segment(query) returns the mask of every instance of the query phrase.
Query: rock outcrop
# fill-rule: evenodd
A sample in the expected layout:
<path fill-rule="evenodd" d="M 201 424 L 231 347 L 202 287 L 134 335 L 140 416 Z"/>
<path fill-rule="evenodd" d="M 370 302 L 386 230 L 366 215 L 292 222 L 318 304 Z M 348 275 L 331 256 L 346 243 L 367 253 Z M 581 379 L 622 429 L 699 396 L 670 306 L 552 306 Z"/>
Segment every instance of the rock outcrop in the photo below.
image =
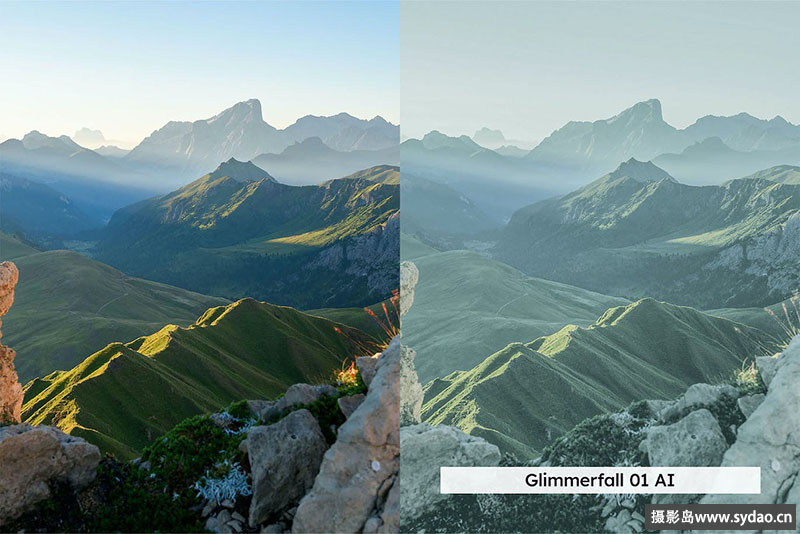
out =
<path fill-rule="evenodd" d="M 399 340 L 395 339 L 377 360 L 375 373 L 365 399 L 338 430 L 337 440 L 325 454 L 319 473 L 310 492 L 300 501 L 291 532 L 397 532 L 399 528 L 399 511 L 397 491 L 394 487 L 398 472 L 400 459 L 399 426 L 401 351 Z"/>
<path fill-rule="evenodd" d="M 702 504 L 725 503 L 775 503 L 800 504 L 800 414 L 800 345 L 799 335 L 774 362 L 774 373 L 769 381 L 767 394 L 745 422 L 738 429 L 736 442 L 727 450 L 721 462 L 721 466 L 759 466 L 761 470 L 761 495 L 708 495 L 701 500 Z"/>
<path fill-rule="evenodd" d="M 14 350 L 0 344 L 0 423 L 19 423 L 23 398 L 23 391 L 16 372 L 13 362 L 16 354 Z M 0 329 L 2 329 L 2 318 L 8 311 L 14 302 L 14 290 L 18 281 L 18 270 L 12 262 L 1 262 L 0 267 Z M 0 330 L 0 339 L 3 337 Z"/>
<path fill-rule="evenodd" d="M 35 504 L 50 497 L 51 491 L 55 484 L 67 484 L 76 491 L 85 487 L 95 478 L 97 467 L 101 458 L 99 449 L 82 439 L 65 434 L 55 427 L 44 426 L 36 427 L 26 424 L 19 424 L 0 428 L 0 527 L 6 521 L 17 517 L 28 510 Z"/>
<path fill-rule="evenodd" d="M 317 421 L 307 409 L 301 409 L 291 413 L 277 423 L 267 426 L 257 426 L 249 429 L 246 444 L 253 480 L 253 498 L 250 510 L 249 524 L 254 525 L 261 524 L 275 514 L 282 511 L 305 494 L 310 489 L 319 470 L 319 465 L 328 446 Z"/>
<path fill-rule="evenodd" d="M 440 493 L 439 468 L 443 466 L 497 466 L 501 459 L 499 448 L 480 437 L 471 436 L 456 428 L 447 425 L 433 426 L 426 424 L 401 427 L 402 470 L 401 475 L 401 513 L 404 521 L 412 521 L 449 497 Z"/>

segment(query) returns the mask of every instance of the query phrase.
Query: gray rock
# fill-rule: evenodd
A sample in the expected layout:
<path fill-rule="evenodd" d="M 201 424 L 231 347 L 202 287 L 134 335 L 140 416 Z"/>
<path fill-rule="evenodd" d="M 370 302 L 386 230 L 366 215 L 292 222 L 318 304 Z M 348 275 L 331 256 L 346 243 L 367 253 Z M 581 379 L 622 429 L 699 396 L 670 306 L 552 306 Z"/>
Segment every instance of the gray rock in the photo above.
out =
<path fill-rule="evenodd" d="M 224 499 L 220 504 L 221 506 L 225 508 L 232 509 L 235 507 L 235 502 L 229 499 Z"/>
<path fill-rule="evenodd" d="M 242 527 L 242 523 L 238 521 L 234 520 L 230 520 L 226 524 L 232 531 L 237 533 L 241 533 L 243 529 Z"/>
<path fill-rule="evenodd" d="M 765 503 L 791 503 L 800 504 L 800 489 L 796 489 L 800 472 L 800 377 L 800 336 L 794 338 L 785 351 L 777 358 L 774 373 L 770 381 L 768 391 L 763 401 L 739 428 L 736 441 L 724 455 L 721 466 L 757 466 L 761 468 L 761 494 L 751 495 L 707 495 L 700 502 L 710 504 L 721 503 L 742 504 Z"/>
<path fill-rule="evenodd" d="M 267 421 L 282 414 L 287 409 L 310 404 L 321 398 L 323 394 L 327 394 L 326 390 L 320 387 L 317 387 L 302 383 L 298 383 L 289 387 L 283 397 L 279 398 L 273 405 L 266 408 L 261 412 L 261 419 Z"/>
<path fill-rule="evenodd" d="M 438 469 L 443 466 L 497 466 L 502 458 L 498 447 L 479 437 L 469 435 L 454 427 L 444 425 L 436 426 L 425 424 L 401 427 L 402 468 L 400 473 L 401 505 L 400 514 L 404 521 L 409 521 L 417 518 L 450 496 L 439 493 L 440 482 Z"/>
<path fill-rule="evenodd" d="M 401 349 L 400 392 L 401 397 L 400 414 L 401 425 L 411 425 L 421 423 L 421 410 L 423 399 L 423 389 L 419 382 L 417 374 L 413 362 L 416 355 L 415 351 L 403 345 Z"/>
<path fill-rule="evenodd" d="M 292 532 L 359 532 L 363 529 L 368 519 L 384 506 L 377 494 L 385 481 L 399 471 L 399 410 L 400 343 L 396 338 L 377 360 L 374 375 L 364 401 L 339 429 L 336 443 L 326 452 L 318 475 L 311 490 L 300 502 L 292 527 Z"/>
<path fill-rule="evenodd" d="M 354 395 L 341 397 L 336 401 L 345 418 L 349 418 L 352 413 L 361 405 L 365 398 L 365 394 L 358 394 Z"/>
<path fill-rule="evenodd" d="M 737 404 L 739 408 L 743 415 L 747 418 L 755 411 L 765 398 L 765 394 L 757 394 L 748 396 L 741 397 L 737 400 Z"/>
<path fill-rule="evenodd" d="M 282 524 L 276 523 L 268 525 L 261 529 L 261 534 L 278 534 L 282 533 L 284 528 Z"/>
<path fill-rule="evenodd" d="M 400 312 L 402 317 L 409 310 L 413 303 L 414 299 L 414 289 L 418 281 L 419 275 L 418 269 L 413 262 L 403 261 L 400 266 Z"/>
<path fill-rule="evenodd" d="M 80 438 L 67 435 L 57 428 L 48 426 L 35 427 L 26 423 L 0 428 L 0 527 L 6 521 L 17 517 L 37 503 L 50 497 L 50 486 L 60 481 L 66 483 L 74 490 L 80 490 L 94 480 L 101 456 L 99 449 Z"/>
<path fill-rule="evenodd" d="M 634 531 L 627 524 L 631 519 L 631 511 L 624 509 L 617 514 L 617 515 L 609 517 L 606 522 L 605 527 L 608 532 L 627 534 Z"/>
<path fill-rule="evenodd" d="M 262 418 L 262 414 L 276 404 L 276 401 L 258 400 L 248 400 L 248 406 L 252 414 L 258 418 Z"/>
<path fill-rule="evenodd" d="M 216 500 L 212 500 L 207 503 L 204 507 L 201 513 L 201 517 L 205 518 L 211 515 L 216 509 L 218 504 Z"/>
<path fill-rule="evenodd" d="M 727 447 L 727 443 L 714 416 L 707 409 L 700 409 L 689 414 L 674 424 L 661 426 L 655 426 L 648 429 L 647 434 L 647 449 L 650 465 L 655 466 L 718 466 Z"/>
<path fill-rule="evenodd" d="M 755 362 L 761 379 L 767 388 L 769 388 L 771 382 L 775 375 L 778 361 L 777 357 L 767 356 L 757 357 Z"/>
<path fill-rule="evenodd" d="M 660 421 L 667 423 L 673 422 L 690 412 L 702 408 L 707 408 L 715 405 L 723 401 L 727 398 L 734 399 L 738 398 L 739 394 L 737 389 L 727 384 L 719 385 L 713 385 L 702 383 L 698 383 L 689 387 L 683 397 L 660 412 L 659 417 Z"/>
<path fill-rule="evenodd" d="M 356 364 L 362 379 L 367 387 L 369 388 L 376 372 L 377 358 L 367 356 L 357 357 Z"/>
<path fill-rule="evenodd" d="M 717 421 L 709 411 L 703 408 L 693 412 L 671 425 L 650 427 L 647 432 L 647 452 L 651 466 L 719 466 L 728 445 Z M 653 504 L 670 504 L 686 502 L 688 495 L 666 494 L 658 494 L 653 497 Z"/>
<path fill-rule="evenodd" d="M 330 384 L 326 384 L 322 385 L 318 385 L 314 387 L 318 395 L 318 399 L 324 396 L 332 396 L 334 397 L 338 395 L 338 390 Z"/>
<path fill-rule="evenodd" d="M 239 522 L 243 524 L 247 523 L 247 519 L 241 514 L 238 512 L 234 511 L 231 515 L 233 520 L 239 521 Z"/>
<path fill-rule="evenodd" d="M 308 410 L 302 409 L 292 412 L 274 425 L 253 427 L 248 431 L 247 446 L 253 481 L 253 496 L 249 513 L 249 524 L 254 525 L 259 524 L 303 496 L 312 485 L 327 447 L 327 443 L 315 418 Z"/>

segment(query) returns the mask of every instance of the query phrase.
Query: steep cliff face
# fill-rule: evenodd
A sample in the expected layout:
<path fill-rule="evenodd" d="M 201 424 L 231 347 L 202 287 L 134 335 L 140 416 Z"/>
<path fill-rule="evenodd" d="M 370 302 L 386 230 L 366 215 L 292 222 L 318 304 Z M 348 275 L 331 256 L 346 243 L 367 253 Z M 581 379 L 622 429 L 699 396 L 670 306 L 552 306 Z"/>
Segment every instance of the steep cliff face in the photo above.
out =
<path fill-rule="evenodd" d="M 0 344 L 0 423 L 7 422 L 19 422 L 23 396 L 22 387 L 19 382 L 13 362 L 16 355 L 15 350 Z M 18 270 L 12 262 L 2 262 L 0 266 L 0 327 L 2 327 L 2 318 L 12 306 L 14 298 L 14 289 L 18 281 Z M 0 339 L 3 334 L 0 330 Z"/>

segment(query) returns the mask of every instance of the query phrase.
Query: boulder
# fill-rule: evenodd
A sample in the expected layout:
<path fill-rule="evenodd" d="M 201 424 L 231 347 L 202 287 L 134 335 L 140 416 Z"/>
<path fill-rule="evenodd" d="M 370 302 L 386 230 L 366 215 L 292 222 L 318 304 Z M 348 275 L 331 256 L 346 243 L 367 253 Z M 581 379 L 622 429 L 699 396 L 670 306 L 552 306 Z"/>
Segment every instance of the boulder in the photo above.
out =
<path fill-rule="evenodd" d="M 747 418 L 754 412 L 763 401 L 766 396 L 763 394 L 756 394 L 738 398 L 737 400 L 737 404 L 739 408 L 743 415 Z"/>
<path fill-rule="evenodd" d="M 738 429 L 736 442 L 725 453 L 721 466 L 759 466 L 761 470 L 761 494 L 749 495 L 708 495 L 700 501 L 704 504 L 730 503 L 734 504 L 775 503 L 800 504 L 800 489 L 796 489 L 800 475 L 800 387 L 800 336 L 796 336 L 775 363 L 774 374 L 769 381 L 769 389 L 763 401 Z"/>
<path fill-rule="evenodd" d="M 377 358 L 369 356 L 364 356 L 357 358 L 356 365 L 359 371 L 361 377 L 366 386 L 369 388 L 373 378 L 374 378 L 376 372 Z"/>
<path fill-rule="evenodd" d="M 647 431 L 647 449 L 650 465 L 655 466 L 718 466 L 727 447 L 727 443 L 718 423 L 712 414 L 707 409 L 700 409 L 690 413 L 674 424 L 650 427 Z"/>
<path fill-rule="evenodd" d="M 256 426 L 248 430 L 247 447 L 253 482 L 253 494 L 249 514 L 249 524 L 254 525 L 260 524 L 301 498 L 312 485 L 327 447 L 327 443 L 316 419 L 308 410 L 302 409 L 291 413 L 276 423 L 268 426 Z"/>
<path fill-rule="evenodd" d="M 660 421 L 667 423 L 674 422 L 690 412 L 702 408 L 707 408 L 715 405 L 728 399 L 735 399 L 739 397 L 739 391 L 732 386 L 726 384 L 720 385 L 713 385 L 702 383 L 698 383 L 689 387 L 683 397 L 676 402 L 668 406 L 661 411 L 659 415 Z"/>
<path fill-rule="evenodd" d="M 414 263 L 409 261 L 402 261 L 400 267 L 400 313 L 402 317 L 409 310 L 413 303 L 414 299 L 414 289 L 418 281 L 419 275 L 418 269 Z"/>
<path fill-rule="evenodd" d="M 704 408 L 690 413 L 674 424 L 650 427 L 647 432 L 647 437 L 644 444 L 651 466 L 681 466 L 692 467 L 719 466 L 728 445 L 718 422 L 710 412 Z M 653 504 L 671 504 L 685 502 L 693 497 L 680 494 L 658 494 L 653 497 Z"/>
<path fill-rule="evenodd" d="M 268 421 L 274 417 L 278 417 L 287 409 L 310 404 L 318 400 L 323 396 L 336 396 L 337 390 L 331 385 L 313 386 L 303 383 L 298 383 L 289 387 L 283 397 L 282 397 L 272 404 L 265 404 L 259 415 L 262 420 Z"/>
<path fill-rule="evenodd" d="M 401 352 L 399 339 L 395 338 L 376 361 L 375 373 L 364 401 L 339 429 L 336 442 L 325 454 L 319 473 L 310 492 L 300 502 L 292 528 L 292 532 L 360 532 L 364 529 L 368 520 L 386 511 L 393 480 L 399 469 L 399 421 Z M 369 527 L 381 531 L 384 525 L 376 525 L 373 520 Z"/>
<path fill-rule="evenodd" d="M 337 399 L 337 403 L 345 418 L 349 418 L 352 414 L 361 404 L 365 398 L 365 394 L 358 394 L 354 395 L 341 397 Z"/>
<path fill-rule="evenodd" d="M 772 356 L 757 357 L 755 361 L 761 380 L 768 389 L 775 374 L 778 361 L 776 357 Z"/>
<path fill-rule="evenodd" d="M 23 389 L 19 381 L 13 362 L 16 355 L 15 350 L 0 344 L 0 423 L 16 423 L 20 422 L 21 409 L 23 400 Z M 18 281 L 18 270 L 12 262 L 1 262 L 0 267 L 0 329 L 2 325 L 2 318 L 8 311 L 13 304 L 14 298 L 14 290 Z M 0 340 L 3 334 L 0 330 Z"/>
<path fill-rule="evenodd" d="M 496 466 L 500 463 L 501 455 L 498 447 L 479 437 L 469 435 L 454 427 L 444 425 L 436 426 L 425 424 L 401 427 L 402 468 L 400 473 L 401 481 L 401 516 L 404 521 L 412 521 L 450 497 L 439 493 L 440 482 L 439 475 L 441 466 Z"/>
<path fill-rule="evenodd" d="M 48 426 L 36 427 L 25 423 L 0 428 L 0 526 L 7 520 L 15 518 L 28 510 L 38 502 L 50 498 L 51 486 L 55 483 L 66 483 L 75 491 L 82 489 L 94 480 L 101 457 L 99 449 L 80 438 L 67 435 L 57 428 Z"/>

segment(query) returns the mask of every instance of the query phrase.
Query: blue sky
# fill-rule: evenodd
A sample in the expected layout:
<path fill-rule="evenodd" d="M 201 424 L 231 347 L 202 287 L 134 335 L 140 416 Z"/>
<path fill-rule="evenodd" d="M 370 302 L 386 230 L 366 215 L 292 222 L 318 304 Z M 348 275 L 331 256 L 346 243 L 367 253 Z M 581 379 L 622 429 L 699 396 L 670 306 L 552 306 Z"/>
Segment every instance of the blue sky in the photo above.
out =
<path fill-rule="evenodd" d="M 569 120 L 593 120 L 610 117 L 638 101 L 654 98 L 661 99 L 665 121 L 682 128 L 705 114 L 730 115 L 745 111 L 766 119 L 779 114 L 794 123 L 800 123 L 800 2 L 640 2 L 526 2 L 513 4 L 482 2 L 463 4 L 405 2 L 401 6 L 401 76 L 403 83 L 401 119 L 404 136 L 420 136 L 434 127 L 450 134 L 471 134 L 482 126 L 502 129 L 508 138 L 535 140 L 543 138 Z"/>
<path fill-rule="evenodd" d="M 82 126 L 102 130 L 108 139 L 136 142 L 169 120 L 190 120 L 207 118 L 238 101 L 255 98 L 261 99 L 265 121 L 282 128 L 305 114 L 327 115 L 345 111 L 368 119 L 378 114 L 396 123 L 399 117 L 399 8 L 396 2 L 365 3 L 197 2 L 0 2 L 0 136 L 18 137 L 34 128 L 51 135 L 70 134 Z"/>

